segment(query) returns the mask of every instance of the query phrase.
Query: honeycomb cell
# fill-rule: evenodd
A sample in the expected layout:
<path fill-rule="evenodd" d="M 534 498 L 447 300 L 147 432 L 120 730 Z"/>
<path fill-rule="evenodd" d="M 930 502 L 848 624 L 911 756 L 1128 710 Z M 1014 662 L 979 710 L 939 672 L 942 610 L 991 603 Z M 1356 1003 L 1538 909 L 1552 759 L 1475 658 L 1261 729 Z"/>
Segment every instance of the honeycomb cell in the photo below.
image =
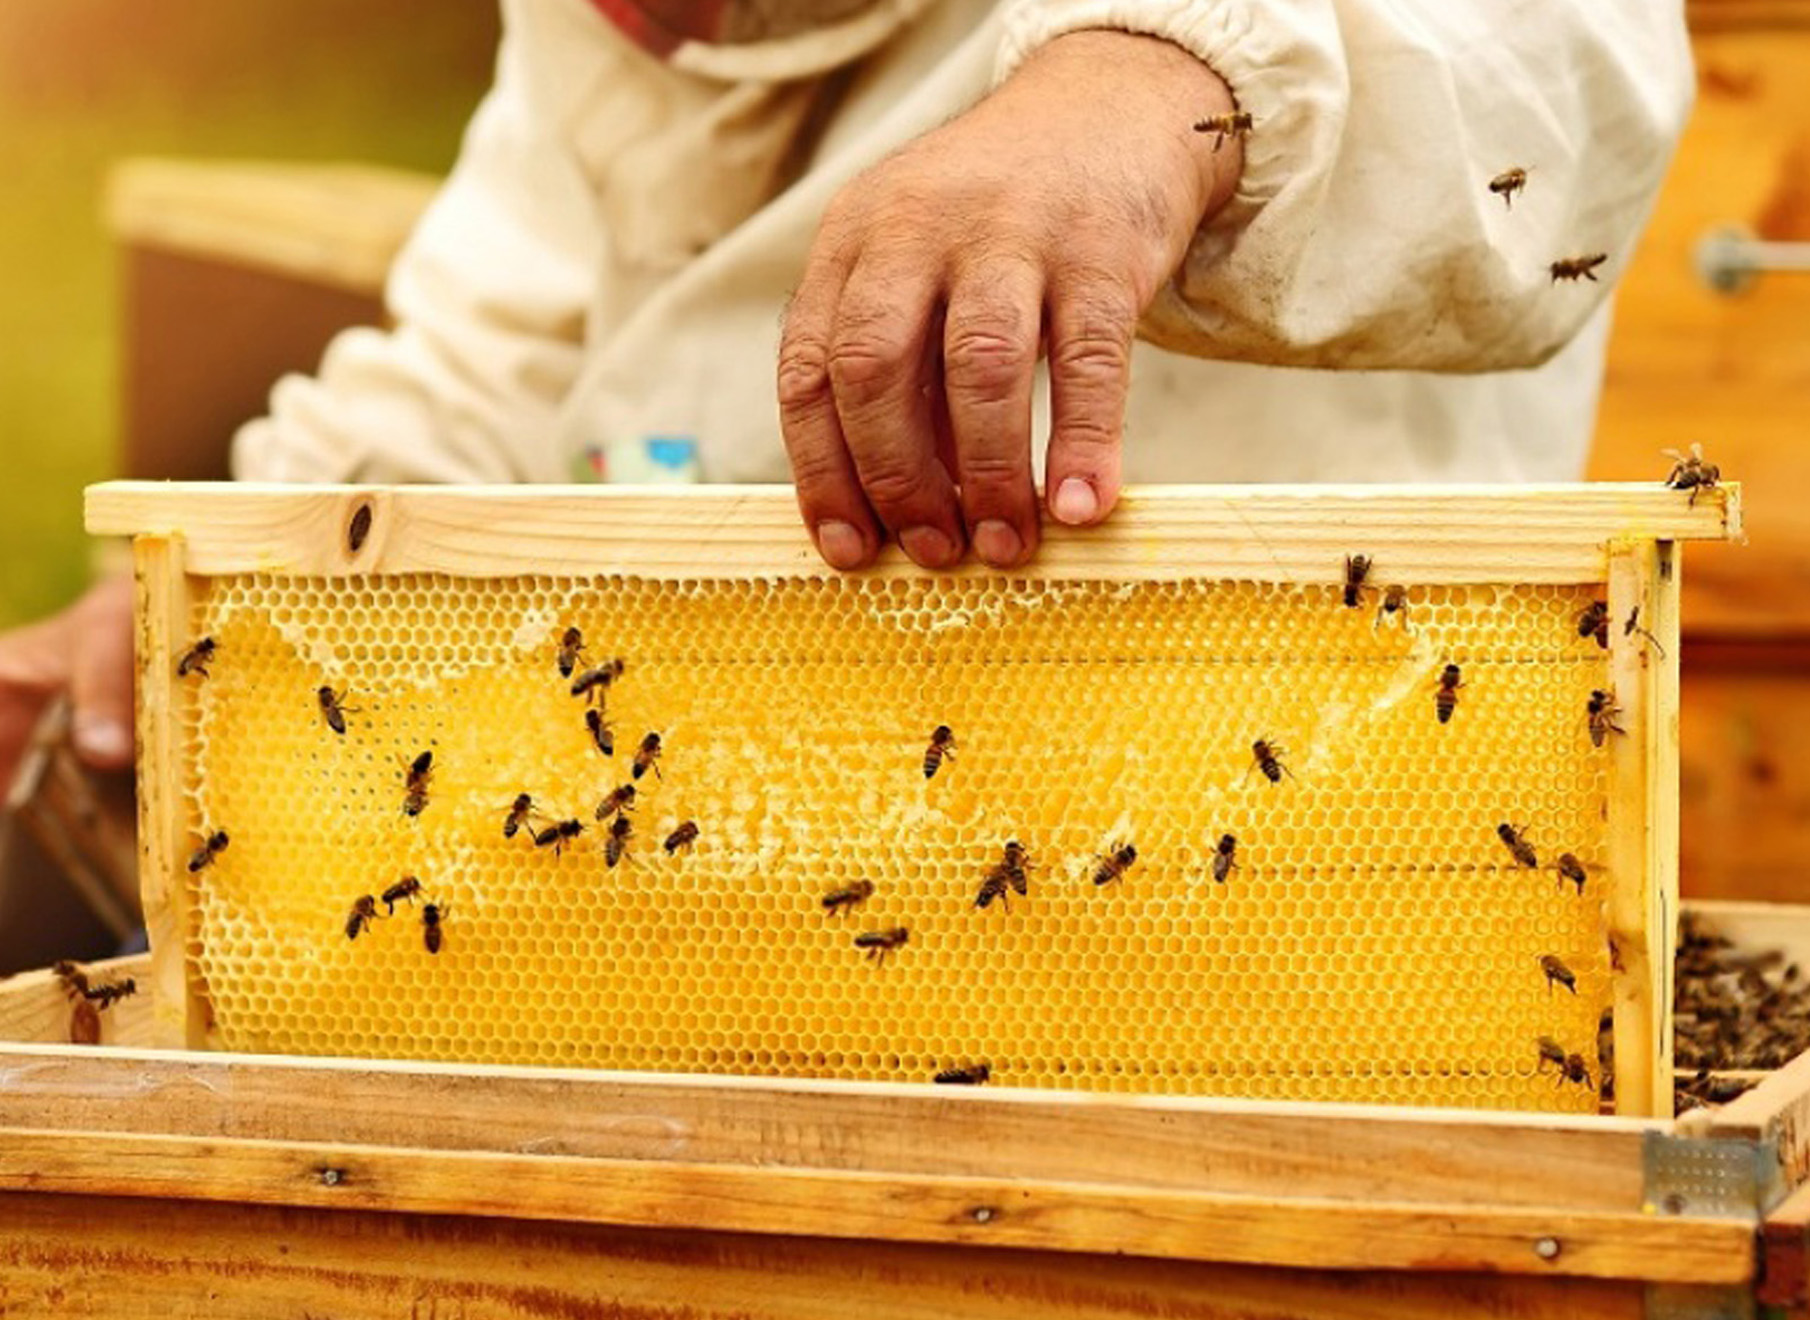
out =
<path fill-rule="evenodd" d="M 1605 654 L 1572 626 L 1590 588 L 1438 587 L 1410 591 L 1405 623 L 1342 607 L 1337 590 L 1252 583 L 1043 583 L 997 578 L 733 582 L 419 576 L 326 580 L 245 575 L 198 582 L 194 629 L 220 642 L 212 678 L 187 690 L 183 802 L 194 834 L 229 828 L 231 849 L 189 881 L 199 924 L 187 960 L 232 1050 L 920 1081 L 949 1063 L 987 1059 L 1002 1085 L 1587 1111 L 1595 1095 L 1537 1072 L 1534 1040 L 1547 1034 L 1590 1057 L 1611 986 L 1604 927 L 1606 755 L 1589 741 L 1583 703 L 1606 679 Z M 605 698 L 615 755 L 601 755 L 554 657 L 566 626 L 583 630 L 586 664 L 625 660 Z M 410 874 L 443 912 L 441 952 L 429 953 L 418 903 L 345 938 L 351 904 Z M 1028 850 L 1028 890 L 978 910 L 975 896 L 1010 838 Z M 596 804 L 625 782 L 639 791 L 624 859 L 610 868 Z M 403 812 L 408 766 L 424 749 L 434 752 L 426 809 Z M 1449 661 L 1465 673 L 1451 723 L 1435 720 L 1436 677 Z M 937 724 L 955 730 L 957 752 L 926 781 L 922 754 Z M 882 959 L 865 957 L 854 937 L 898 926 L 911 936 Z M 322 683 L 346 694 L 346 733 L 330 730 L 314 697 Z M 1524 832 L 1541 869 L 1519 867 L 1495 832 L 1505 820 Z M 1129 842 L 1138 858 L 1112 883 L 1094 884 L 1101 858 Z M 1581 897 L 1550 868 L 1568 850 L 1591 868 Z M 1210 874 L 1217 839 L 1237 836 L 1237 867 L 1222 885 Z M 520 792 L 534 799 L 531 828 L 505 839 L 504 818 Z M 861 880 L 874 891 L 854 908 L 826 912 L 820 899 Z M 532 833 L 565 818 L 584 829 L 556 854 Z M 1548 985 L 1538 959 L 1553 953 L 1576 975 L 1576 994 Z M 660 843 L 684 819 L 700 826 L 692 850 L 667 856 Z M 663 740 L 657 766 L 634 779 L 634 752 L 649 731 Z M 1259 737 L 1279 748 L 1278 783 L 1253 758 Z"/>

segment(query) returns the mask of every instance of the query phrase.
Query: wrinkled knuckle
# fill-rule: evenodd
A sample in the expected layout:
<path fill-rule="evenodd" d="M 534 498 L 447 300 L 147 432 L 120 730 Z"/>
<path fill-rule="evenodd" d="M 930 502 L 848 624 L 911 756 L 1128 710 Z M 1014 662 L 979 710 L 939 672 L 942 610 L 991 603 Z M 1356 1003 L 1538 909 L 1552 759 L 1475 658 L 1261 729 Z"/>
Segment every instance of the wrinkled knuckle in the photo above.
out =
<path fill-rule="evenodd" d="M 988 323 L 967 325 L 952 331 L 944 347 L 945 376 L 950 388 L 973 397 L 989 401 L 1002 401 L 1016 395 L 1034 368 L 1035 344 L 1027 342 L 1009 322 L 1001 320 Z"/>
<path fill-rule="evenodd" d="M 1084 310 L 1054 347 L 1052 353 L 1052 370 L 1073 378 L 1093 379 L 1123 376 L 1128 371 L 1131 346 L 1130 324 L 1105 311 L 1091 312 Z"/>
<path fill-rule="evenodd" d="M 777 397 L 782 412 L 794 413 L 814 407 L 824 396 L 830 385 L 827 363 L 828 353 L 822 342 L 811 336 L 787 340 L 782 346 L 777 368 Z"/>
<path fill-rule="evenodd" d="M 903 342 L 879 332 L 877 327 L 871 325 L 858 328 L 838 338 L 829 351 L 828 373 L 838 398 L 858 407 L 884 396 L 908 370 L 909 354 Z"/>
<path fill-rule="evenodd" d="M 812 445 L 795 448 L 789 456 L 795 484 L 800 494 L 808 498 L 822 496 L 831 492 L 841 481 L 843 468 L 839 457 L 827 447 Z"/>
<path fill-rule="evenodd" d="M 885 458 L 872 461 L 862 472 L 862 483 L 870 499 L 881 508 L 900 508 L 917 503 L 928 487 L 924 472 L 917 466 L 902 458 Z"/>
<path fill-rule="evenodd" d="M 1080 451 L 1100 452 L 1117 449 L 1119 432 L 1115 421 L 1102 413 L 1081 411 L 1064 418 L 1059 425 L 1053 442 L 1072 453 Z"/>
<path fill-rule="evenodd" d="M 1029 485 L 1028 455 L 1008 452 L 972 452 L 962 454 L 960 464 L 964 489 L 981 489 L 989 492 L 1006 491 L 1016 492 Z"/>

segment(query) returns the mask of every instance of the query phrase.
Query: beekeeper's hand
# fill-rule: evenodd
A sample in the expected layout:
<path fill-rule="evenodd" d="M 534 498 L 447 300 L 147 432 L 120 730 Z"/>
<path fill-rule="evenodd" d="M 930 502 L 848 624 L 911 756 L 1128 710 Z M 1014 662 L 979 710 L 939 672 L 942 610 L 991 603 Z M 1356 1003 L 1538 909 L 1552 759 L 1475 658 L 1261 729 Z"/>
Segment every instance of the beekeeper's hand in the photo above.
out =
<path fill-rule="evenodd" d="M 869 562 L 889 533 L 922 566 L 940 568 L 960 560 L 969 541 L 984 562 L 1001 568 L 1022 563 L 1037 547 L 1039 520 L 1033 483 L 1031 413 L 1034 368 L 1042 351 L 1050 361 L 1052 420 L 1045 471 L 1049 512 L 1064 524 L 1090 524 L 1106 516 L 1119 492 L 1121 431 L 1133 331 L 1140 315 L 1181 261 L 1198 226 L 1230 198 L 1243 165 L 1240 144 L 1193 131 L 1194 121 L 1234 109 L 1227 85 L 1196 57 L 1158 38 L 1087 30 L 1053 39 L 983 102 L 877 164 L 846 186 L 828 208 L 786 319 L 777 369 L 781 421 L 804 519 L 827 563 L 846 570 Z"/>
<path fill-rule="evenodd" d="M 54 697 L 67 690 L 73 705 L 72 737 L 78 757 L 96 769 L 117 770 L 131 766 L 134 748 L 134 678 L 132 616 L 133 584 L 124 576 L 103 580 L 67 610 L 41 622 L 0 634 L 0 799 L 8 792 L 38 717 Z"/>

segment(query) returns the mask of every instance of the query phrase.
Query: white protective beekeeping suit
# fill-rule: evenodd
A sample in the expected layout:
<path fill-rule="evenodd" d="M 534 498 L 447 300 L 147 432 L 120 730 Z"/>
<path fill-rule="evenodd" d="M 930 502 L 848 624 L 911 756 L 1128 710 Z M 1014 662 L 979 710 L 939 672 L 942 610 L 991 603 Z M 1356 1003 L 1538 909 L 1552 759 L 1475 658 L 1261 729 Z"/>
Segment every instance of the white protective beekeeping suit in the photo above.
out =
<path fill-rule="evenodd" d="M 497 83 L 474 118 L 455 172 L 398 262 L 388 291 L 398 328 L 347 332 L 333 344 L 317 376 L 282 381 L 267 416 L 241 431 L 234 461 L 242 479 L 312 481 L 564 481 L 608 466 L 600 457 L 664 436 L 691 443 L 709 481 L 788 480 L 772 383 L 781 312 L 829 196 L 864 167 L 970 105 L 1038 45 L 1077 28 L 1115 28 L 1168 38 L 1210 64 L 1254 118 L 1241 186 L 1146 316 L 1133 366 L 1124 472 L 1129 481 L 1554 480 L 1579 474 L 1596 405 L 1607 325 L 1606 288 L 1631 254 L 1691 100 L 1691 68 L 1681 5 L 1667 0 L 1190 0 L 829 0 L 708 5 L 726 35 L 713 41 L 622 21 L 628 0 L 507 0 Z M 1605 251 L 1604 284 L 1552 282 L 1551 261 Z M 1511 211 L 1486 183 L 1511 165 L 1531 172 Z"/>

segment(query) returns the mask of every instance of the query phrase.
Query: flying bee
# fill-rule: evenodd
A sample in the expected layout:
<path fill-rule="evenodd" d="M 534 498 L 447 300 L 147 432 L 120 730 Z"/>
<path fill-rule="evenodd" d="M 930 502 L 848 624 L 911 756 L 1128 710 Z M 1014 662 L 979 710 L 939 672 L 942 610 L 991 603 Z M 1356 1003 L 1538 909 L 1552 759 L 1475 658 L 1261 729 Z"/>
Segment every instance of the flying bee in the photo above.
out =
<path fill-rule="evenodd" d="M 935 1083 L 949 1085 L 983 1085 L 990 1077 L 990 1066 L 984 1062 L 972 1065 L 953 1067 L 937 1073 L 933 1079 Z"/>
<path fill-rule="evenodd" d="M 1587 880 L 1587 870 L 1575 855 L 1568 852 L 1560 855 L 1556 864 L 1556 869 L 1559 875 L 1559 884 L 1560 890 L 1566 880 L 1574 883 L 1579 895 L 1583 894 Z"/>
<path fill-rule="evenodd" d="M 353 940 L 377 918 L 376 905 L 376 898 L 368 894 L 358 897 L 351 909 L 345 922 L 345 932 L 348 939 Z"/>
<path fill-rule="evenodd" d="M 1567 1082 L 1577 1083 L 1594 1089 L 1594 1082 L 1583 1057 L 1577 1053 L 1567 1055 L 1558 1078 L 1558 1086 Z"/>
<path fill-rule="evenodd" d="M 1513 856 L 1517 864 L 1530 869 L 1537 869 L 1538 865 L 1536 851 L 1520 831 L 1510 824 L 1505 822 L 1498 825 L 1496 833 Z"/>
<path fill-rule="evenodd" d="M 632 821 L 627 814 L 618 814 L 611 823 L 605 849 L 606 864 L 613 869 L 622 859 L 633 832 Z"/>
<path fill-rule="evenodd" d="M 616 788 L 600 800 L 595 810 L 595 819 L 601 822 L 613 816 L 622 816 L 631 812 L 637 791 L 633 784 L 625 784 Z"/>
<path fill-rule="evenodd" d="M 922 762 L 924 776 L 927 780 L 934 777 L 945 759 L 954 760 L 956 745 L 950 726 L 940 724 L 933 732 Z"/>
<path fill-rule="evenodd" d="M 1577 617 L 1577 630 L 1580 637 L 1594 637 L 1600 648 L 1607 650 L 1609 643 L 1609 607 L 1605 600 L 1592 601 Z"/>
<path fill-rule="evenodd" d="M 122 981 L 84 988 L 82 994 L 85 999 L 93 1002 L 99 1010 L 105 1010 L 117 1001 L 136 994 L 137 989 L 135 979 L 127 978 Z"/>
<path fill-rule="evenodd" d="M 1552 1063 L 1562 1072 L 1566 1065 L 1567 1053 L 1561 1044 L 1549 1037 L 1541 1036 L 1537 1041 L 1539 1056 L 1537 1071 L 1544 1071 L 1546 1063 Z"/>
<path fill-rule="evenodd" d="M 659 778 L 664 778 L 658 767 L 658 759 L 662 751 L 662 736 L 656 732 L 650 732 L 643 739 L 635 755 L 631 770 L 633 778 L 638 779 L 651 767 Z"/>
<path fill-rule="evenodd" d="M 406 772 L 405 780 L 406 786 L 403 813 L 411 817 L 418 817 L 428 804 L 428 791 L 433 772 L 433 752 L 424 750 L 413 761 Z"/>
<path fill-rule="evenodd" d="M 886 930 L 865 932 L 854 937 L 855 947 L 865 950 L 868 959 L 880 965 L 884 964 L 887 954 L 905 945 L 910 937 L 906 927 L 897 927 Z"/>
<path fill-rule="evenodd" d="M 1439 723 L 1445 724 L 1450 722 L 1459 700 L 1459 690 L 1462 686 L 1460 666 L 1448 663 L 1443 670 L 1435 696 L 1436 714 Z"/>
<path fill-rule="evenodd" d="M 178 678 L 196 674 L 205 678 L 211 676 L 208 666 L 214 657 L 217 647 L 216 641 L 209 635 L 198 640 L 180 659 L 176 670 Z"/>
<path fill-rule="evenodd" d="M 423 939 L 426 950 L 431 954 L 437 954 L 441 950 L 443 943 L 443 921 L 450 910 L 450 905 L 435 903 L 426 903 L 422 910 Z"/>
<path fill-rule="evenodd" d="M 1092 878 L 1097 887 L 1120 880 L 1138 857 L 1137 848 L 1128 843 L 1098 855 Z"/>
<path fill-rule="evenodd" d="M 1553 985 L 1564 985 L 1573 995 L 1577 995 L 1576 976 L 1555 954 L 1544 954 L 1539 957 L 1540 966 L 1547 982 L 1549 994 Z"/>
<path fill-rule="evenodd" d="M 1265 777 L 1273 784 L 1279 783 L 1285 773 L 1293 776 L 1280 759 L 1284 750 L 1279 744 L 1267 739 L 1258 739 L 1252 743 L 1253 759 L 1252 768 L 1260 769 Z"/>
<path fill-rule="evenodd" d="M 1404 627 L 1407 621 L 1406 607 L 1407 603 L 1407 590 L 1403 585 L 1395 584 L 1387 587 L 1384 591 L 1374 623 L 1372 628 L 1379 628 L 1386 617 L 1400 613 Z"/>
<path fill-rule="evenodd" d="M 421 889 L 421 883 L 415 876 L 406 876 L 384 890 L 380 897 L 385 904 L 387 915 L 394 915 L 394 908 L 397 903 L 405 900 L 413 904 L 414 899 Z"/>
<path fill-rule="evenodd" d="M 605 718 L 602 709 L 593 707 L 586 710 L 585 715 L 586 725 L 597 748 L 602 755 L 614 757 L 614 742 L 613 729 Z"/>
<path fill-rule="evenodd" d="M 570 689 L 571 695 L 594 700 L 601 704 L 610 686 L 625 670 L 625 663 L 618 657 L 596 667 L 583 672 L 573 679 Z"/>
<path fill-rule="evenodd" d="M 1665 483 L 1670 488 L 1691 491 L 1690 502 L 1693 507 L 1697 493 L 1714 488 L 1720 481 L 1720 467 L 1704 460 L 1702 445 L 1694 442 L 1688 455 L 1672 449 L 1662 451 L 1664 456 L 1672 460 L 1674 465 Z"/>
<path fill-rule="evenodd" d="M 575 839 L 584 831 L 584 825 L 578 819 L 569 819 L 546 827 L 534 835 L 534 843 L 537 848 L 552 847 L 556 856 L 561 855 L 566 844 Z"/>
<path fill-rule="evenodd" d="M 229 839 L 227 832 L 222 829 L 209 835 L 199 849 L 193 853 L 188 862 L 188 872 L 196 873 L 208 866 L 228 847 Z"/>
<path fill-rule="evenodd" d="M 346 731 L 346 715 L 360 713 L 359 709 L 345 705 L 344 701 L 350 694 L 350 689 L 337 692 L 330 685 L 322 685 L 317 691 L 317 701 L 322 716 L 329 728 L 336 733 L 343 736 Z"/>
<path fill-rule="evenodd" d="M 583 635 L 577 627 L 569 627 L 564 630 L 557 654 L 557 666 L 562 678 L 570 678 L 584 649 Z"/>
<path fill-rule="evenodd" d="M 699 837 L 699 828 L 694 821 L 688 820 L 683 822 L 668 835 L 663 844 L 665 851 L 670 855 L 682 849 L 689 849 Z"/>
<path fill-rule="evenodd" d="M 821 905 L 827 912 L 836 913 L 857 905 L 869 898 L 875 890 L 872 881 L 860 880 L 825 894 L 821 900 Z"/>
<path fill-rule="evenodd" d="M 514 838 L 528 823 L 534 811 L 532 795 L 525 792 L 517 795 L 507 812 L 503 825 L 503 834 L 505 838 Z"/>
<path fill-rule="evenodd" d="M 1488 189 L 1491 193 L 1502 197 L 1508 209 L 1512 211 L 1513 196 L 1525 187 L 1529 172 L 1523 167 L 1512 167 L 1494 177 L 1488 184 Z"/>
<path fill-rule="evenodd" d="M 1639 624 L 1640 605 L 1636 604 L 1632 608 L 1628 617 L 1624 622 L 1623 629 L 1624 638 L 1638 633 L 1664 658 L 1666 654 L 1664 647 L 1650 630 Z"/>
<path fill-rule="evenodd" d="M 1372 561 L 1369 555 L 1358 554 L 1345 556 L 1343 595 L 1344 604 L 1350 608 L 1357 608 L 1361 601 L 1361 593 L 1372 567 Z"/>
<path fill-rule="evenodd" d="M 1587 718 L 1590 735 L 1593 745 L 1600 748 L 1604 745 L 1610 732 L 1621 734 L 1626 732 L 1615 720 L 1622 710 L 1615 701 L 1611 692 L 1595 688 L 1587 701 Z"/>
<path fill-rule="evenodd" d="M 1248 136 L 1253 127 L 1253 117 L 1249 111 L 1231 111 L 1207 117 L 1196 121 L 1193 126 L 1195 133 L 1214 133 L 1214 152 L 1219 151 L 1228 137 L 1243 139 Z"/>
<path fill-rule="evenodd" d="M 1231 871 L 1238 868 L 1236 857 L 1236 837 L 1228 833 L 1222 835 L 1218 841 L 1212 864 L 1212 875 L 1216 882 L 1223 883 L 1227 880 Z"/>
<path fill-rule="evenodd" d="M 1564 281 L 1575 281 L 1581 278 L 1593 282 L 1598 282 L 1593 271 L 1607 260 L 1607 254 L 1597 253 L 1552 261 L 1549 267 L 1552 282 Z"/>

